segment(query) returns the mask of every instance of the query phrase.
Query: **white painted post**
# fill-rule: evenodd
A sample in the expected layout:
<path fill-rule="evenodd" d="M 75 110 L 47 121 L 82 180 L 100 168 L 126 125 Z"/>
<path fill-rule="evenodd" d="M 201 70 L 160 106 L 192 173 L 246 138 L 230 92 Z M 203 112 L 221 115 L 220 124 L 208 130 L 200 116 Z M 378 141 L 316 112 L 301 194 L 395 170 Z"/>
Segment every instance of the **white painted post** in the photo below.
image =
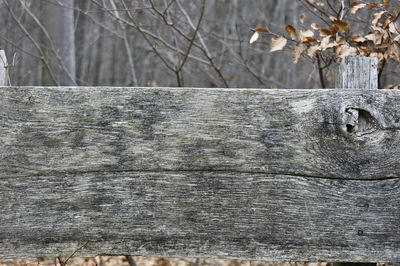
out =
<path fill-rule="evenodd" d="M 7 72 L 7 67 L 8 65 L 6 57 L 4 50 L 1 50 L 0 48 L 0 86 L 6 86 L 8 85 Z"/>

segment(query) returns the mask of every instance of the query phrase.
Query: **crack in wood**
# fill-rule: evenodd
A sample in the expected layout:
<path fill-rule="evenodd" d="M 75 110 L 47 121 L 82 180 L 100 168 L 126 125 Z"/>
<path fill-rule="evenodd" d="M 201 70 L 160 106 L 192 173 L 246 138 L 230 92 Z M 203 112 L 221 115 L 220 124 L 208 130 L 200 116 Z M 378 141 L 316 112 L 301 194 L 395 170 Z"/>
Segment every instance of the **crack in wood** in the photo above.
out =
<path fill-rule="evenodd" d="M 142 174 L 157 173 L 174 173 L 178 174 L 187 173 L 201 173 L 208 174 L 212 173 L 221 174 L 225 173 L 230 175 L 233 174 L 264 175 L 267 176 L 286 176 L 303 178 L 310 179 L 342 180 L 343 181 L 362 181 L 369 182 L 378 181 L 393 180 L 400 179 L 400 176 L 383 177 L 361 178 L 336 177 L 328 176 L 322 176 L 303 174 L 296 173 L 290 172 L 275 172 L 253 171 L 222 170 L 218 169 L 189 169 L 185 170 L 175 169 L 142 169 L 138 170 L 134 169 L 124 169 L 110 170 L 98 169 L 100 170 L 76 171 L 51 171 L 48 173 L 35 173 L 28 175 L 16 175 L 4 177 L 1 177 L 0 180 L 10 179 L 17 178 L 46 177 L 50 176 L 71 175 L 101 174 L 102 173 L 106 174 L 115 173 L 128 173 L 137 174 L 144 173 Z"/>

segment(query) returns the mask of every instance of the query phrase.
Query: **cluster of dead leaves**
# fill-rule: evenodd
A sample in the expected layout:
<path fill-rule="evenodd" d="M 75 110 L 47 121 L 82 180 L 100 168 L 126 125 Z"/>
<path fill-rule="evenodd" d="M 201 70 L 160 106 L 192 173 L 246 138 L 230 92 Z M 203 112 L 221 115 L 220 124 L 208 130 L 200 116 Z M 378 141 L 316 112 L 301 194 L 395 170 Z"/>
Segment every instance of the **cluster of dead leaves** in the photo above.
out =
<path fill-rule="evenodd" d="M 347 8 L 349 15 L 349 20 L 341 19 L 331 16 L 327 25 L 322 27 L 316 23 L 312 23 L 306 28 L 306 19 L 305 15 L 300 16 L 300 22 L 302 25 L 302 29 L 297 29 L 291 25 L 286 25 L 285 30 L 286 34 L 283 35 L 272 33 L 266 28 L 258 28 L 252 29 L 253 33 L 249 43 L 256 42 L 261 34 L 272 34 L 273 37 L 270 43 L 270 52 L 281 51 L 290 41 L 292 59 L 294 63 L 298 62 L 301 56 L 305 56 L 314 60 L 317 56 L 324 55 L 325 58 L 330 57 L 333 61 L 338 62 L 345 56 L 373 56 L 378 58 L 380 68 L 386 61 L 393 60 L 400 64 L 400 18 L 399 20 L 400 7 L 396 7 L 392 10 L 388 10 L 389 0 L 381 0 L 381 2 L 359 1 L 351 2 Z M 356 19 L 356 14 L 363 10 L 368 10 L 373 14 L 366 23 L 369 23 L 369 30 L 366 34 L 356 33 L 352 33 L 352 24 L 348 22 Z"/>

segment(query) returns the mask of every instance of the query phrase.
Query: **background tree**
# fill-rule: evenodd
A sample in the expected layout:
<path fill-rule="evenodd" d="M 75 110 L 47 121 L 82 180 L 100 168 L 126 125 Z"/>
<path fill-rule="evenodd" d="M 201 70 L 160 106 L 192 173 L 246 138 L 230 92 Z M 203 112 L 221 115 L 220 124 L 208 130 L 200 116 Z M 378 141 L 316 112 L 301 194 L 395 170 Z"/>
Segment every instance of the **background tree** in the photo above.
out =
<path fill-rule="evenodd" d="M 15 85 L 39 85 L 48 84 L 48 78 L 41 73 L 53 73 L 55 83 L 61 84 L 61 72 L 67 81 L 72 81 L 75 73 L 77 85 L 130 86 L 162 86 L 300 88 L 321 87 L 318 66 L 303 56 L 295 66 L 290 60 L 291 50 L 288 44 L 283 51 L 287 56 L 277 53 L 268 54 L 270 35 L 262 35 L 260 41 L 250 45 L 251 28 L 258 27 L 268 28 L 272 32 L 283 34 L 285 25 L 291 25 L 299 31 L 308 28 L 310 23 L 316 23 L 322 26 L 326 18 L 319 10 L 325 10 L 331 14 L 348 14 L 350 1 L 345 0 L 345 13 L 340 11 L 341 1 L 324 1 L 324 6 L 318 6 L 315 0 L 254 0 L 250 1 L 222 0 L 191 1 L 187 0 L 140 0 L 136 1 L 112 0 L 99 0 L 77 1 L 65 0 L 0 0 L 0 21 L 4 26 L 0 28 L 0 46 L 5 49 L 11 65 L 11 79 Z M 56 12 L 41 9 L 42 4 L 58 9 L 64 16 L 64 29 L 52 30 L 44 19 L 47 14 L 62 19 Z M 395 75 L 399 70 L 390 62 L 381 75 L 384 84 L 396 84 Z M 327 88 L 334 86 L 331 77 L 325 75 L 332 70 L 326 67 L 324 74 Z M 353 22 L 362 22 L 364 11 L 360 10 Z M 61 46 L 51 45 L 45 31 L 54 42 L 61 41 Z M 358 23 L 359 27 L 370 27 L 362 23 Z M 75 68 L 73 72 L 73 58 L 75 54 Z M 71 29 L 76 40 L 72 41 Z"/>
<path fill-rule="evenodd" d="M 42 75 L 42 85 L 76 85 L 75 76 L 76 72 L 75 53 L 74 13 L 74 0 L 67 0 L 69 1 L 64 1 L 63 6 L 49 1 L 40 1 L 41 8 L 40 21 L 37 21 L 37 25 L 41 30 L 41 46 L 44 51 L 45 59 L 49 66 L 49 68 L 44 68 Z M 32 19 L 36 20 L 35 16 L 32 13 Z M 29 9 L 25 12 L 30 13 Z M 21 5 L 24 6 L 24 5 L 21 1 Z"/>
<path fill-rule="evenodd" d="M 0 1 L 2 26 L 0 33 L 1 46 L 5 48 L 8 58 L 15 58 L 11 74 L 15 85 L 45 85 L 41 72 L 54 72 L 55 77 L 61 68 L 64 73 L 69 69 L 67 61 L 57 59 L 57 54 L 62 57 L 65 53 L 49 44 L 46 35 L 38 23 L 39 21 L 54 42 L 62 36 L 74 29 L 75 43 L 76 79 L 78 85 L 148 86 L 153 85 L 163 86 L 236 87 L 291 87 L 294 81 L 301 85 L 295 74 L 297 70 L 291 64 L 287 64 L 289 71 L 281 71 L 276 67 L 286 65 L 285 60 L 279 56 L 269 56 L 264 54 L 266 47 L 249 46 L 248 39 L 252 25 L 261 24 L 278 28 L 280 23 L 295 23 L 298 11 L 291 1 L 248 1 L 208 0 L 204 2 L 204 9 L 201 1 L 195 2 L 186 0 L 172 1 L 156 0 L 152 1 L 144 0 L 139 1 L 101 0 L 75 1 L 73 9 L 69 8 L 70 0 L 4 0 Z M 46 11 L 41 9 L 41 4 L 54 8 L 58 6 L 61 13 L 75 14 L 71 25 L 70 17 L 62 24 L 69 25 L 69 30 L 51 32 L 44 19 Z M 51 67 L 52 62 L 65 65 L 57 68 Z M 65 40 L 63 43 L 71 49 L 72 44 Z M 60 19 L 56 12 L 49 13 L 54 16 Z M 203 16 L 200 21 L 200 16 L 203 11 Z M 52 60 L 47 59 L 49 54 Z M 69 71 L 71 77 L 73 71 Z"/>

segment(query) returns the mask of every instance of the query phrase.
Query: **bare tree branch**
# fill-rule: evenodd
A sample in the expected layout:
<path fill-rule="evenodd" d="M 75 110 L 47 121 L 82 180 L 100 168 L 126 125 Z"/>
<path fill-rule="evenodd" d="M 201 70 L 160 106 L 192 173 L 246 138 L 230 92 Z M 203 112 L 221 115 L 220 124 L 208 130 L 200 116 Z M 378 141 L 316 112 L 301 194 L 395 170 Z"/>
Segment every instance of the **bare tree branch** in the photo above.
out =
<path fill-rule="evenodd" d="M 74 85 L 77 85 L 75 79 L 68 70 L 63 61 L 59 53 L 58 54 L 58 49 L 56 48 L 52 38 L 46 29 L 36 16 L 27 8 L 25 4 L 22 0 L 18 0 L 21 6 L 22 6 L 24 10 L 33 20 L 39 27 L 42 31 L 46 38 L 49 42 L 51 47 L 51 52 L 56 56 L 58 63 L 61 68 L 66 74 L 70 80 Z"/>
<path fill-rule="evenodd" d="M 135 67 L 133 60 L 133 58 L 130 45 L 129 42 L 125 25 L 121 20 L 118 20 L 120 26 L 122 30 L 124 44 L 127 55 L 133 81 L 133 85 L 136 86 L 138 85 L 138 82 Z M 117 10 L 116 3 L 115 5 L 115 0 L 110 0 L 110 4 L 111 4 L 114 10 Z M 119 14 L 118 11 L 114 11 L 116 17 L 119 18 Z"/>
<path fill-rule="evenodd" d="M 41 60 L 48 71 L 50 76 L 52 80 L 57 87 L 59 84 L 51 68 L 50 67 L 48 62 L 46 61 L 44 53 L 40 46 L 33 37 L 29 33 L 21 22 L 16 16 L 15 14 L 10 7 L 8 2 L 7 0 L 3 0 L 3 2 L 6 6 L 10 14 L 19 27 L 22 31 L 29 39 L 41 55 Z"/>

